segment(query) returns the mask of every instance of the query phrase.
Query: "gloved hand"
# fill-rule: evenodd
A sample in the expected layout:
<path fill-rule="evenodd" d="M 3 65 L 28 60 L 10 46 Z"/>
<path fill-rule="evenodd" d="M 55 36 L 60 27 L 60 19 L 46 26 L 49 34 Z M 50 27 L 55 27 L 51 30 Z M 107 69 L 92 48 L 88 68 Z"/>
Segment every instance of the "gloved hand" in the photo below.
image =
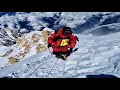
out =
<path fill-rule="evenodd" d="M 73 48 L 70 48 L 69 51 L 71 54 L 73 50 Z"/>
<path fill-rule="evenodd" d="M 48 48 L 51 47 L 51 44 L 48 44 L 47 48 L 48 46 Z"/>

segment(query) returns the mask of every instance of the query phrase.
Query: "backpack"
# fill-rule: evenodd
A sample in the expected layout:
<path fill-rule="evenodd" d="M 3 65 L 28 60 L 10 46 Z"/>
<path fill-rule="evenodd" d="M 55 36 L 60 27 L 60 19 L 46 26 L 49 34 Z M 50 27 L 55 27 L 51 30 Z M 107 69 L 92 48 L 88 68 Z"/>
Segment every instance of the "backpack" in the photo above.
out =
<path fill-rule="evenodd" d="M 69 37 L 70 39 L 69 35 L 67 38 L 61 38 L 60 35 L 58 35 L 58 36 L 54 38 L 54 42 L 55 42 L 60 39 L 62 39 L 62 41 L 61 41 L 59 46 L 68 46 L 69 44 Z M 56 33 L 57 35 L 59 30 L 56 30 L 55 33 L 55 35 Z M 63 30 L 62 31 L 63 33 Z"/>

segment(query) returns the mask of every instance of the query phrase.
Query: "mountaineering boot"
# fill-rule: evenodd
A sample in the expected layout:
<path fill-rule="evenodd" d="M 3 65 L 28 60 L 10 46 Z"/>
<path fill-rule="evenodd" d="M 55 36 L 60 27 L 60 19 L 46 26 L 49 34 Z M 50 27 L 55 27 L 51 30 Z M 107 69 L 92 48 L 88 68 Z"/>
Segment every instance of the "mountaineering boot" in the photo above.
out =
<path fill-rule="evenodd" d="M 59 58 L 57 59 L 61 58 L 61 55 L 59 54 L 54 55 L 57 57 L 55 58 Z"/>
<path fill-rule="evenodd" d="M 63 60 L 66 60 L 67 58 L 67 54 L 62 54 L 60 55 Z"/>
<path fill-rule="evenodd" d="M 60 58 L 60 55 L 56 55 L 56 58 Z"/>

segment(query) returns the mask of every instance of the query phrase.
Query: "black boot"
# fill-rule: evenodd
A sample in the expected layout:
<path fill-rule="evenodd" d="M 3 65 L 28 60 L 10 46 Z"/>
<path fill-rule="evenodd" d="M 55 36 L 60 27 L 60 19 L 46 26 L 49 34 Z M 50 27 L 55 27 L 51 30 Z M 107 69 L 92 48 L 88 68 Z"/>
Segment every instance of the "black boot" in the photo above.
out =
<path fill-rule="evenodd" d="M 55 56 L 58 58 L 60 58 L 60 55 L 58 54 Z"/>
<path fill-rule="evenodd" d="M 56 57 L 56 58 L 60 58 L 60 53 L 55 53 L 54 51 L 54 53 Z"/>

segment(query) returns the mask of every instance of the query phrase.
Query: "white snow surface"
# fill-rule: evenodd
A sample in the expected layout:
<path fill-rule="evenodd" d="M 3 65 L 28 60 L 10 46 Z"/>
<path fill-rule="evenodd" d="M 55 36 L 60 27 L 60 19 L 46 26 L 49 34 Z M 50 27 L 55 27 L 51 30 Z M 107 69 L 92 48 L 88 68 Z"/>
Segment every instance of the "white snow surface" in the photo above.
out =
<path fill-rule="evenodd" d="M 22 61 L 8 67 L 6 67 L 0 70 L 0 77 L 8 76 L 12 76 L 14 78 L 86 78 L 86 75 L 90 75 L 105 74 L 114 75 L 118 77 L 120 77 L 120 32 L 116 33 L 97 37 L 90 35 L 84 35 L 76 34 L 79 38 L 80 41 L 77 44 L 75 48 L 78 48 L 77 51 L 73 52 L 67 59 L 66 61 L 59 59 L 58 59 L 53 55 L 51 54 L 49 50 L 47 50 L 41 53 L 34 55 L 23 60 Z"/>
<path fill-rule="evenodd" d="M 39 41 L 36 43 L 31 45 L 30 50 L 31 51 L 28 51 L 26 55 L 23 57 L 22 55 L 18 57 L 15 56 L 20 55 L 20 53 L 26 52 L 25 51 L 26 48 L 21 46 L 21 43 L 20 45 L 16 44 L 13 45 L 9 47 L 5 46 L 1 46 L 0 49 L 0 70 L 2 68 L 10 65 L 8 58 L 10 57 L 19 58 L 21 57 L 20 62 L 22 59 L 23 58 L 24 59 L 36 54 L 37 52 L 36 46 L 40 44 L 44 45 L 46 48 L 46 45 L 44 43 L 43 37 L 39 38 Z M 31 43 L 33 41 L 31 39 L 34 34 L 37 34 L 42 35 L 41 31 L 35 31 L 25 34 L 24 35 L 27 40 L 28 43 Z M 48 28 L 44 28 L 43 31 L 47 31 L 45 30 L 52 32 L 53 34 L 54 31 L 53 30 Z M 12 48 L 12 52 L 9 53 L 9 55 L 3 56 L 7 51 L 11 50 Z"/>
<path fill-rule="evenodd" d="M 48 50 L 38 54 L 36 54 L 35 47 L 33 46 L 30 51 L 30 52 L 24 59 L 17 63 L 10 66 L 5 67 L 0 70 L 0 77 L 8 76 L 12 76 L 14 78 L 82 78 L 80 77 L 85 78 L 87 74 L 88 75 L 105 74 L 109 74 L 114 75 L 118 77 L 120 77 L 120 32 L 108 34 L 107 35 L 101 35 L 101 33 L 103 34 L 101 28 L 107 26 L 111 29 L 116 29 L 114 30 L 119 31 L 120 25 L 119 23 L 113 23 L 105 25 L 99 25 L 103 22 L 107 19 L 107 18 L 117 16 L 115 15 L 120 15 L 120 12 L 69 12 L 62 12 L 59 19 L 60 19 L 59 25 L 64 25 L 69 26 L 73 28 L 87 22 L 92 15 L 105 14 L 109 14 L 107 15 L 103 15 L 102 19 L 96 24 L 94 28 L 85 31 L 84 33 L 89 35 L 87 35 L 75 34 L 79 37 L 79 41 L 77 44 L 75 48 L 79 48 L 77 50 L 69 56 L 66 61 L 64 61 L 60 59 L 58 59 L 53 55 Z M 36 33 L 40 33 L 36 30 L 40 30 L 41 26 L 47 27 L 48 23 L 43 22 L 41 19 L 44 17 L 52 17 L 55 15 L 59 15 L 59 12 L 30 12 L 32 13 L 17 12 L 15 16 L 11 16 L 5 15 L 0 17 L 0 28 L 5 29 L 4 25 L 7 24 L 9 29 L 16 30 L 21 30 L 21 32 L 25 32 L 27 31 L 25 28 L 21 29 L 18 23 L 18 21 L 23 21 L 26 19 L 30 22 L 29 25 L 33 27 Z M 5 58 L 1 57 L 0 60 L 0 67 L 3 67 L 9 61 Z M 9 48 L 9 47 L 0 47 L 0 55 L 4 54 L 6 50 L 10 49 Z M 14 49 L 14 50 L 12 54 L 18 53 L 19 52 L 19 48 L 14 45 L 10 47 Z M 95 36 L 91 35 L 91 31 L 95 35 L 100 33 L 101 36 Z M 17 23 L 16 28 L 13 27 L 14 23 Z M 25 37 L 28 37 L 32 35 L 32 33 L 30 33 Z M 15 39 L 10 35 L 12 34 L 8 33 L 10 38 Z M 1 41 L 5 42 L 1 37 L 0 39 Z M 25 49 L 23 48 L 22 47 L 21 51 Z M 42 43 L 41 41 L 38 43 Z"/>

